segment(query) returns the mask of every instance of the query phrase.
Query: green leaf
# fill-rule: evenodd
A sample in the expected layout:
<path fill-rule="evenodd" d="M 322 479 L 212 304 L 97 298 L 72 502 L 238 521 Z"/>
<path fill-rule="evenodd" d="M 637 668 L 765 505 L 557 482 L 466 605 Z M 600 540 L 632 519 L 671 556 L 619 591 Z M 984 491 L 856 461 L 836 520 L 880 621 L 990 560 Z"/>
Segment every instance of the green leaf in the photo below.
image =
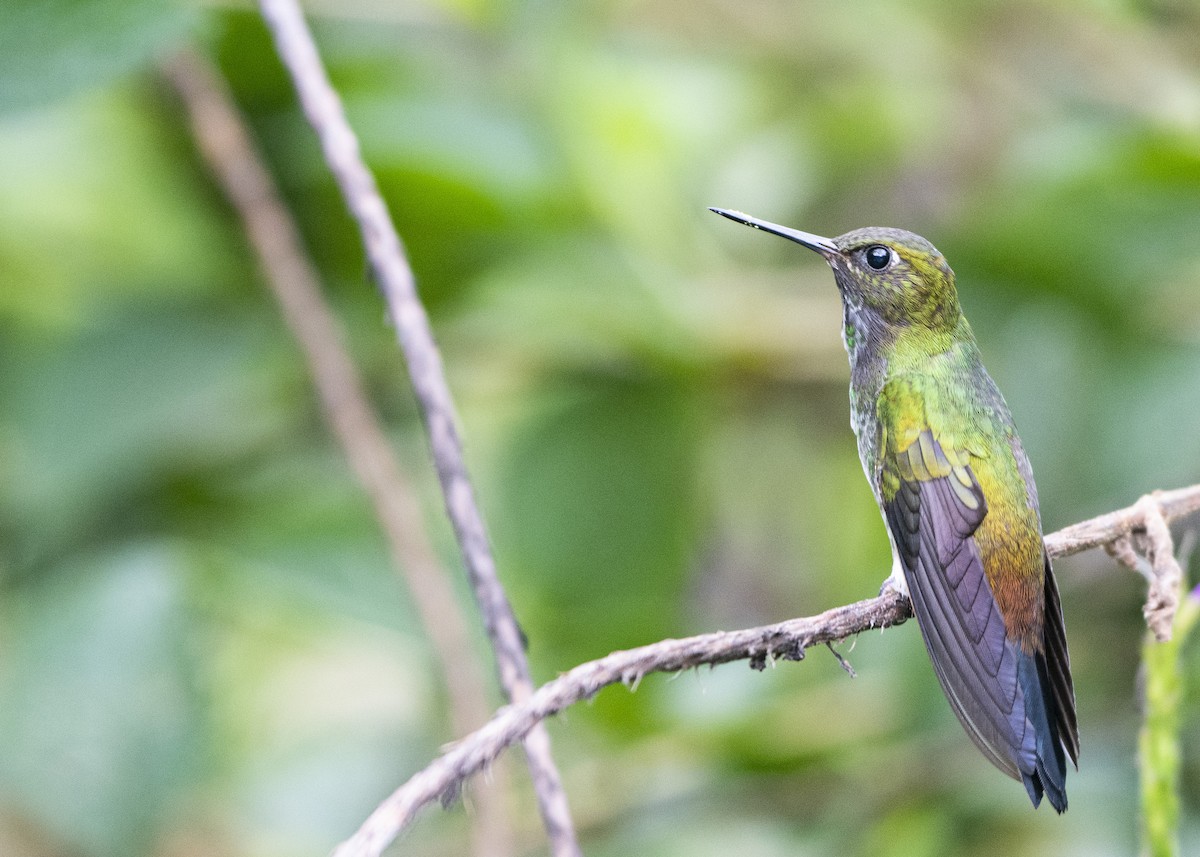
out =
<path fill-rule="evenodd" d="M 27 552 L 37 556 L 53 555 L 57 546 L 91 536 L 110 541 L 161 517 L 173 474 L 228 462 L 255 446 L 276 424 L 275 403 L 263 395 L 263 373 L 255 361 L 263 353 L 254 347 L 252 329 L 245 319 L 216 319 L 200 313 L 127 311 L 114 307 L 82 335 L 43 348 L 3 349 L 6 371 L 0 383 L 7 409 L 0 424 L 0 457 L 7 477 L 0 485 L 0 509 L 10 515 Z M 113 512 L 143 492 L 153 492 L 136 517 L 114 516 Z"/>
<path fill-rule="evenodd" d="M 128 857 L 147 852 L 168 809 L 194 771 L 203 730 L 194 682 L 196 665 L 186 644 L 188 621 L 180 556 L 170 547 L 155 544 L 81 562 L 77 567 L 56 570 L 52 579 L 30 584 L 4 619 L 10 635 L 0 680 L 0 792 L 38 824 L 79 849 L 73 853 L 105 857 Z"/>
<path fill-rule="evenodd" d="M 0 114 L 43 106 L 83 89 L 103 85 L 120 76 L 152 63 L 170 44 L 183 38 L 192 27 L 196 15 L 180 3 L 163 0 L 5 0 L 3 11 L 4 24 L 0 29 Z"/>
<path fill-rule="evenodd" d="M 108 91 L 76 103 L 0 122 L 0 265 L 5 285 L 0 291 L 0 314 L 52 328 L 78 325 L 120 294 L 207 293 L 239 278 L 232 271 L 238 245 L 205 202 L 198 179 L 147 111 L 145 101 L 125 91 Z"/>
<path fill-rule="evenodd" d="M 647 642 L 677 630 L 680 588 L 692 557 L 695 521 L 694 487 L 696 443 L 695 404 L 687 392 L 663 382 L 599 377 L 531 421 L 514 441 L 501 487 L 505 497 L 496 534 L 520 591 L 539 606 L 528 612 L 531 653 L 560 667 L 621 647 Z"/>

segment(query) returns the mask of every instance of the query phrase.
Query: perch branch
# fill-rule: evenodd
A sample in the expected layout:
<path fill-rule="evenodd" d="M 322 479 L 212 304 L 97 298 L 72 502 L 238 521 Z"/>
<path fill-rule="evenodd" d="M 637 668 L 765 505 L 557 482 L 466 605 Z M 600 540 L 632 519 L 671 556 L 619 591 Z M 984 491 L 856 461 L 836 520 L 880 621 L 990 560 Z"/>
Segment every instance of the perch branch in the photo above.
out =
<path fill-rule="evenodd" d="M 462 736 L 486 722 L 492 712 L 485 670 L 474 648 L 467 621 L 427 534 L 417 494 L 400 466 L 346 347 L 337 321 L 323 297 L 318 272 L 305 251 L 298 230 L 254 144 L 222 76 L 205 57 L 186 49 L 171 59 L 162 70 L 184 104 L 200 152 L 240 220 L 287 325 L 302 350 L 326 420 L 372 504 L 388 544 L 392 560 L 407 585 L 446 682 L 453 736 Z M 479 857 L 504 857 L 515 852 L 504 780 L 494 778 L 476 791 L 472 851 Z"/>
<path fill-rule="evenodd" d="M 912 616 L 909 600 L 889 589 L 879 596 L 826 611 L 819 615 L 746 630 L 712 633 L 679 640 L 666 640 L 631 650 L 617 652 L 575 668 L 539 688 L 527 701 L 502 708 L 485 727 L 458 742 L 384 801 L 353 836 L 336 849 L 333 857 L 376 857 L 410 823 L 420 809 L 434 800 L 453 798 L 466 778 L 477 773 L 536 724 L 577 702 L 593 697 L 601 688 L 620 682 L 633 685 L 649 672 L 671 672 L 749 658 L 752 667 L 761 668 L 770 661 L 803 659 L 805 650 L 813 645 L 838 642 L 863 631 L 900 624 Z M 1153 520 L 1170 521 L 1200 509 L 1200 484 L 1183 489 L 1155 492 L 1133 506 L 1076 524 L 1046 536 L 1046 548 L 1053 558 L 1075 554 L 1158 526 Z"/>
<path fill-rule="evenodd" d="M 1175 555 L 1173 539 L 1161 509 L 1153 496 L 1147 494 L 1137 504 L 1142 514 L 1143 524 L 1141 532 L 1124 535 L 1106 546 L 1107 552 L 1122 564 L 1144 576 L 1150 585 L 1143 609 L 1144 617 L 1157 642 L 1162 643 L 1170 640 L 1180 602 L 1183 574 L 1181 566 Z M 1138 554 L 1134 546 L 1135 541 L 1143 546 L 1144 556 Z"/>
<path fill-rule="evenodd" d="M 295 0 L 260 0 L 260 10 L 274 37 L 276 48 L 291 76 L 307 118 L 319 139 L 326 161 L 359 228 L 374 277 L 383 294 L 409 370 L 415 396 L 424 421 L 447 508 L 498 665 L 501 682 L 510 701 L 519 705 L 531 695 L 533 686 L 520 631 L 509 600 L 497 576 L 494 557 L 464 460 L 458 423 L 439 352 L 400 239 L 373 176 L 363 161 L 356 136 L 347 121 L 340 99 L 330 83 L 311 33 Z M 578 857 L 580 853 L 562 781 L 551 753 L 549 735 L 540 724 L 525 734 L 525 751 L 543 822 L 555 857 Z"/>

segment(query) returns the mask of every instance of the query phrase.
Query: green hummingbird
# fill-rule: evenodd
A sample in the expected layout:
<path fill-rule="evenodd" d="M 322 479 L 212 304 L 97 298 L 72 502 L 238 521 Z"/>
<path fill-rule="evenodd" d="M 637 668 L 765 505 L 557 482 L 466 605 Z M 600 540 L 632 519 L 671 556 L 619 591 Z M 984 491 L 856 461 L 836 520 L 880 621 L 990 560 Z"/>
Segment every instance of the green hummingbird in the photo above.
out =
<path fill-rule="evenodd" d="M 843 305 L 843 336 L 851 367 L 851 419 L 863 467 L 886 522 L 894 559 L 890 583 L 909 596 L 940 685 L 969 736 L 995 766 L 1024 785 L 1035 808 L 1044 794 L 1059 814 L 1067 809 L 1065 755 L 1077 766 L 1079 747 L 1073 686 L 1059 596 L 1043 540 L 1037 494 L 1031 469 L 1004 399 L 984 367 L 971 329 L 959 306 L 953 272 L 942 255 L 924 238 L 900 229 L 867 227 L 830 239 L 753 218 L 739 212 L 713 208 L 715 214 L 787 238 L 821 254 L 832 269 Z"/>

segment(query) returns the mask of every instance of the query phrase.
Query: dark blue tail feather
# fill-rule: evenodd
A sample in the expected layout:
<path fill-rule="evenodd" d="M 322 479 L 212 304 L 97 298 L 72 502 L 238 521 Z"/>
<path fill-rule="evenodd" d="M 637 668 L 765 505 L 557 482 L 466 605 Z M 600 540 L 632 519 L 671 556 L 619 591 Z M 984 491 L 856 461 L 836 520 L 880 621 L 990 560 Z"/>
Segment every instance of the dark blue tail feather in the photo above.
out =
<path fill-rule="evenodd" d="M 1036 752 L 1034 760 L 1022 760 L 1021 769 L 1022 779 L 1033 804 L 1037 808 L 1044 793 L 1053 808 L 1060 814 L 1068 808 L 1065 786 L 1066 772 L 1066 759 L 1060 739 L 1055 707 L 1048 703 L 1049 684 L 1044 656 L 1040 654 L 1030 655 L 1022 653 L 1018 662 L 1018 678 L 1025 700 L 1026 715 L 1034 731 Z"/>

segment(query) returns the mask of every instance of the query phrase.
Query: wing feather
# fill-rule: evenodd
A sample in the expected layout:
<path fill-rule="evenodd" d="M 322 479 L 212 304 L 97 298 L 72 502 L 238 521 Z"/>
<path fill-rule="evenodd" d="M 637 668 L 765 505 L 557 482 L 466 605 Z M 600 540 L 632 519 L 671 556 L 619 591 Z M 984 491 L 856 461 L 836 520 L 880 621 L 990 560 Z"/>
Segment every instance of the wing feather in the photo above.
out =
<path fill-rule="evenodd" d="M 923 637 L 942 688 L 969 736 L 995 766 L 1024 784 L 1035 807 L 1044 795 L 1059 813 L 1067 808 L 1065 755 L 1078 761 L 1078 735 L 1065 633 L 1057 589 L 1040 538 L 1036 491 L 1029 466 L 1016 434 L 1006 430 L 1007 411 L 997 390 L 972 402 L 946 401 L 947 391 L 924 376 L 903 375 L 888 380 L 877 399 L 878 434 L 866 460 L 873 460 L 877 490 Z M 925 407 L 929 396 L 942 404 L 931 414 Z M 988 495 L 998 505 L 989 519 Z"/>
<path fill-rule="evenodd" d="M 913 467 L 913 480 L 899 479 L 895 495 L 884 503 L 885 515 L 904 570 L 920 628 L 937 675 L 956 715 L 975 744 L 995 766 L 1024 783 L 1035 806 L 1045 793 L 1058 812 L 1066 808 L 1064 751 L 1077 760 L 1078 746 L 1065 636 L 1053 576 L 1045 570 L 1046 614 L 1045 651 L 1027 652 L 1008 636 L 1003 616 L 993 594 L 974 534 L 988 513 L 986 498 L 968 466 L 955 466 L 928 431 L 917 442 L 923 474 Z M 970 490 L 970 503 L 963 502 L 960 489 Z M 965 486 L 960 470 L 972 478 Z"/>
<path fill-rule="evenodd" d="M 917 618 L 938 677 L 956 713 L 969 735 L 994 764 L 1015 778 L 1020 775 L 1009 748 L 1023 744 L 1013 723 L 1019 695 L 1013 652 L 1007 650 L 1003 621 L 990 593 L 977 547 L 969 537 L 987 512 L 977 483 L 978 509 L 972 511 L 956 506 L 952 514 L 942 494 L 955 495 L 944 477 L 936 480 L 905 482 L 885 510 L 907 576 Z"/>

